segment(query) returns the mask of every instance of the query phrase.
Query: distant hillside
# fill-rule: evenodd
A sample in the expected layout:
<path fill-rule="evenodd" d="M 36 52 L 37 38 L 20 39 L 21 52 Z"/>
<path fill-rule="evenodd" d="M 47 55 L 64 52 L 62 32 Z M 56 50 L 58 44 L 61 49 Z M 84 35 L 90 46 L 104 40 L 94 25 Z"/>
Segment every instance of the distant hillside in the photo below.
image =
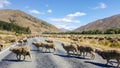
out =
<path fill-rule="evenodd" d="M 3 21 L 17 24 L 18 25 L 24 27 L 29 27 L 32 33 L 36 33 L 49 32 L 57 32 L 61 31 L 54 26 L 42 20 L 38 19 L 34 17 L 19 10 L 15 10 L 7 9 L 5 10 L 0 10 L 0 21 Z"/>
<path fill-rule="evenodd" d="M 59 28 L 61 32 L 65 32 L 70 31 L 64 28 Z"/>
<path fill-rule="evenodd" d="M 116 15 L 106 18 L 95 21 L 88 24 L 84 26 L 82 26 L 74 30 L 74 31 L 78 32 L 90 30 L 96 30 L 96 29 L 104 31 L 111 28 L 120 28 L 120 14 L 119 14 L 117 15 Z"/>

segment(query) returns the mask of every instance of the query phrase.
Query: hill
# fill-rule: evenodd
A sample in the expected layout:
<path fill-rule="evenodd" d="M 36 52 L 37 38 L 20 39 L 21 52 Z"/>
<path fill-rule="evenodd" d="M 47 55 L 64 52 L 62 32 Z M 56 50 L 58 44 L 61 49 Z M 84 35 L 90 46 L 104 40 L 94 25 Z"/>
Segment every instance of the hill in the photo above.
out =
<path fill-rule="evenodd" d="M 90 30 L 98 30 L 96 29 L 104 31 L 108 29 L 115 28 L 120 28 L 120 14 L 119 14 L 117 15 L 116 15 L 106 18 L 95 21 L 80 27 L 74 30 L 74 31 L 78 32 Z"/>
<path fill-rule="evenodd" d="M 3 21 L 16 24 L 23 27 L 29 27 L 31 31 L 31 33 L 36 33 L 49 32 L 49 31 L 52 32 L 57 32 L 61 31 L 54 26 L 42 20 L 32 16 L 26 13 L 19 10 L 16 10 L 6 9 L 4 10 L 0 10 L 0 21 Z"/>

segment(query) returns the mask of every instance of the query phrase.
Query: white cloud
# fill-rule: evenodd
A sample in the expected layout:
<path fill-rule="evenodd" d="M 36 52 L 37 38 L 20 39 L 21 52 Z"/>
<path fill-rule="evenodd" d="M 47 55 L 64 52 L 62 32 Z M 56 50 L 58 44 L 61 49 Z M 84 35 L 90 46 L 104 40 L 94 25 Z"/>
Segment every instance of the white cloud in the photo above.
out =
<path fill-rule="evenodd" d="M 104 3 L 100 3 L 100 8 L 104 9 L 105 8 L 108 6 Z"/>
<path fill-rule="evenodd" d="M 46 11 L 49 13 L 52 13 L 52 10 L 50 9 Z"/>
<path fill-rule="evenodd" d="M 70 17 L 75 17 L 87 15 L 85 13 L 79 12 L 75 12 L 77 13 L 66 15 Z"/>
<path fill-rule="evenodd" d="M 10 5 L 11 3 L 7 0 L 0 0 L 0 9 L 2 9 L 6 6 Z"/>
<path fill-rule="evenodd" d="M 74 19 L 77 17 L 83 16 L 87 14 L 82 12 L 81 12 L 77 12 L 73 14 L 69 14 L 62 18 L 52 18 L 49 20 L 56 22 L 66 22 L 73 23 L 71 22 L 75 23 L 79 23 L 81 21 Z"/>
<path fill-rule="evenodd" d="M 37 14 L 44 14 L 44 13 L 34 9 L 33 10 L 29 10 L 30 13 Z"/>
<path fill-rule="evenodd" d="M 106 4 L 101 2 L 102 3 L 98 3 L 100 4 L 92 9 L 103 9 L 107 8 L 107 5 Z"/>

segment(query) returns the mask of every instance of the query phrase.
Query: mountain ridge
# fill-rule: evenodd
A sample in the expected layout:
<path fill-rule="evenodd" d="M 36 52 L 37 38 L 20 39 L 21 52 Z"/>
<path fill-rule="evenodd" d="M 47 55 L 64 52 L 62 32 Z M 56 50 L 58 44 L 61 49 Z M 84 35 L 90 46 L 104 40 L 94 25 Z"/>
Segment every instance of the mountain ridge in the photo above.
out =
<path fill-rule="evenodd" d="M 100 30 L 104 31 L 111 28 L 120 28 L 120 14 L 116 14 L 118 15 L 115 15 L 105 18 L 94 21 L 83 26 L 79 27 L 73 31 L 77 32 L 80 32 L 90 30 Z"/>

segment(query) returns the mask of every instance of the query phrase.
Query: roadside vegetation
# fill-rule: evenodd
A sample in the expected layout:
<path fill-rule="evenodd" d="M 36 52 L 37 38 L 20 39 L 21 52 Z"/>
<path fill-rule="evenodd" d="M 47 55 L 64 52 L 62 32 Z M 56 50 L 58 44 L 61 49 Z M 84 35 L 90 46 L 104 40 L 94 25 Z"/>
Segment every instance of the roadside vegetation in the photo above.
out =
<path fill-rule="evenodd" d="M 55 33 L 51 32 L 52 33 L 48 32 L 44 32 L 43 34 L 120 34 L 120 28 L 110 28 L 112 29 L 108 29 L 104 31 L 98 30 L 88 30 L 80 32 L 76 32 L 72 31 L 64 32 Z"/>
<path fill-rule="evenodd" d="M 61 34 L 44 34 L 50 36 L 55 36 L 54 40 L 55 39 L 60 40 L 64 42 L 76 42 L 83 45 L 87 45 L 95 47 L 100 47 L 98 48 L 107 49 L 105 48 L 109 49 L 111 48 L 115 48 L 119 49 L 120 47 L 120 35 L 118 34 L 100 34 L 96 35 L 90 34 L 91 35 L 87 34 L 78 34 L 80 35 L 76 34 L 78 35 L 74 34 L 63 34 L 65 35 Z"/>

